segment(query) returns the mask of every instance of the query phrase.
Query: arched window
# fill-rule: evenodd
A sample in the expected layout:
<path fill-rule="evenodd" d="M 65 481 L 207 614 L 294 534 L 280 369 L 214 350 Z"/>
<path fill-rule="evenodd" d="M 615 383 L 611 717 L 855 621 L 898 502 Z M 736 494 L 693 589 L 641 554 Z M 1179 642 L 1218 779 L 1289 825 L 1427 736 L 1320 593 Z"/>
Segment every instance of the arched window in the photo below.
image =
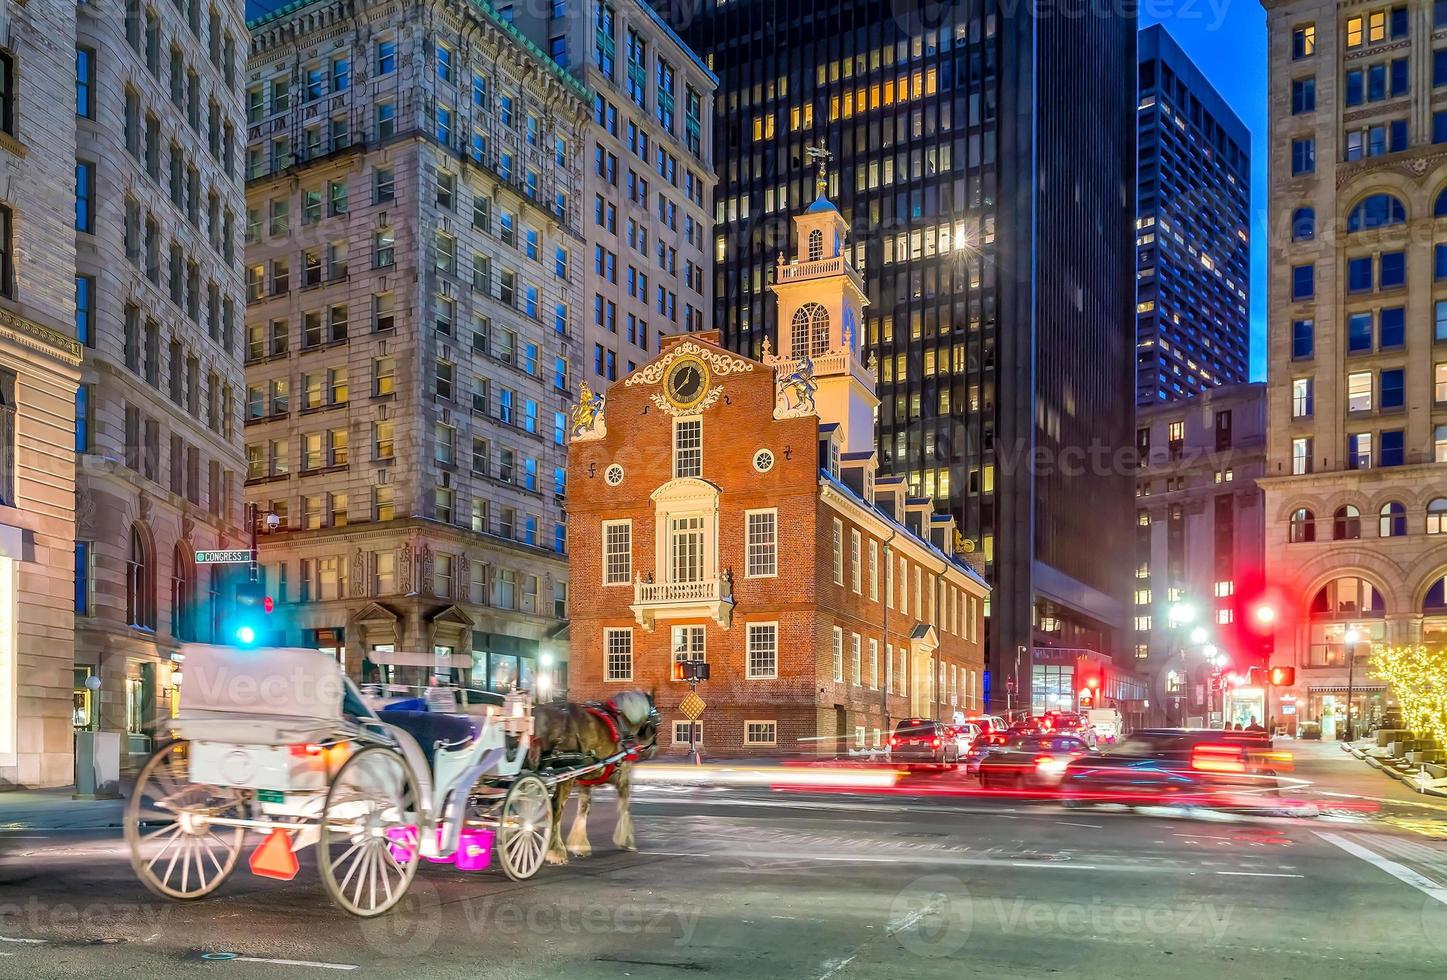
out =
<path fill-rule="evenodd" d="M 1434 203 L 1434 217 L 1442 217 L 1447 216 L 1447 188 L 1444 188 L 1438 195 Z"/>
<path fill-rule="evenodd" d="M 1360 509 L 1353 505 L 1344 505 L 1336 510 L 1333 521 L 1333 540 L 1355 540 L 1361 537 Z"/>
<path fill-rule="evenodd" d="M 133 525 L 130 538 L 130 548 L 127 561 L 127 614 L 129 624 L 139 629 L 154 630 L 156 625 L 155 578 L 154 562 L 145 536 L 140 527 Z"/>
<path fill-rule="evenodd" d="M 1380 193 L 1371 195 L 1359 202 L 1351 211 L 1348 218 L 1348 231 L 1353 232 L 1401 224 L 1406 221 L 1406 209 L 1399 199 L 1389 194 Z"/>
<path fill-rule="evenodd" d="M 797 358 L 807 355 L 816 356 L 827 352 L 829 344 L 829 316 L 827 310 L 819 303 L 806 303 L 794 313 L 791 325 L 791 356 Z"/>
<path fill-rule="evenodd" d="M 1306 241 L 1315 238 L 1315 216 L 1314 209 L 1310 207 L 1303 207 L 1298 209 L 1293 213 L 1291 225 L 1291 241 Z"/>
<path fill-rule="evenodd" d="M 1438 575 L 1427 592 L 1423 600 L 1421 612 L 1430 616 L 1440 616 L 1447 615 L 1447 578 Z"/>
<path fill-rule="evenodd" d="M 1426 529 L 1428 534 L 1440 534 L 1447 533 L 1447 498 L 1436 498 L 1430 502 L 1427 508 L 1427 522 Z"/>
<path fill-rule="evenodd" d="M 1407 515 L 1405 506 L 1399 502 L 1394 501 L 1383 505 L 1379 513 L 1379 536 L 1384 538 L 1388 537 L 1405 536 L 1407 532 Z"/>
<path fill-rule="evenodd" d="M 807 255 L 809 261 L 815 261 L 823 258 L 823 237 L 822 230 L 818 229 L 814 229 L 809 233 Z"/>
<path fill-rule="evenodd" d="M 1352 576 L 1344 576 L 1328 583 L 1320 589 L 1312 601 L 1310 612 L 1312 619 L 1347 619 L 1384 615 L 1384 605 L 1380 593 L 1366 580 Z"/>
<path fill-rule="evenodd" d="M 1289 526 L 1289 540 L 1293 543 L 1311 542 L 1316 541 L 1314 514 L 1310 509 L 1302 507 L 1292 513 Z"/>
<path fill-rule="evenodd" d="M 196 639 L 194 625 L 194 567 L 192 563 L 192 553 L 179 542 L 174 549 L 171 579 L 171 633 L 177 640 L 192 641 Z"/>

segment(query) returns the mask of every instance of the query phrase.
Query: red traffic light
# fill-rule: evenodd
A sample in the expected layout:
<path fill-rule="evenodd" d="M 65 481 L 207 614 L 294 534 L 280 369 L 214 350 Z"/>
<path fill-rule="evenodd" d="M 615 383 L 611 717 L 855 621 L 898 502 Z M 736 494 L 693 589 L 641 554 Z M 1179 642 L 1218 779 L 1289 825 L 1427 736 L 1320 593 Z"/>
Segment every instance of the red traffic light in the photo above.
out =
<path fill-rule="evenodd" d="M 1100 687 L 1100 681 L 1099 677 L 1093 676 L 1088 678 L 1086 682 L 1087 687 L 1093 691 Z"/>
<path fill-rule="evenodd" d="M 686 679 L 685 668 L 684 662 L 680 661 L 675 661 L 672 666 L 672 680 L 681 681 Z"/>
<path fill-rule="evenodd" d="M 262 605 L 264 612 L 269 614 L 273 612 L 274 606 L 274 601 L 272 597 L 268 596 L 263 598 Z"/>
<path fill-rule="evenodd" d="M 1272 667 L 1269 672 L 1269 680 L 1270 684 L 1278 686 L 1290 686 L 1294 684 L 1295 678 L 1295 671 L 1293 667 Z"/>

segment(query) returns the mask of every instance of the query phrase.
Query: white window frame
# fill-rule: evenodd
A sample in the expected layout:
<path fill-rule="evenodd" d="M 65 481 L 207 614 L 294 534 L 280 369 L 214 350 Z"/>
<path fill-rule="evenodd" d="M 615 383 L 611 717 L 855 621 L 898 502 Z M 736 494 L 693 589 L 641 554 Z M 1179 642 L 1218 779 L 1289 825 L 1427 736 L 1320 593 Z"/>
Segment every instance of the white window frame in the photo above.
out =
<path fill-rule="evenodd" d="M 746 746 L 777 746 L 778 730 L 777 721 L 773 719 L 745 719 L 742 728 L 742 744 Z M 772 737 L 767 740 L 754 739 L 750 737 L 750 726 L 770 726 Z"/>
<path fill-rule="evenodd" d="M 832 523 L 833 543 L 833 580 L 835 585 L 843 587 L 844 583 L 843 540 L 843 522 L 838 518 L 834 518 Z"/>
<path fill-rule="evenodd" d="M 707 648 L 706 627 L 701 624 L 683 624 L 673 626 L 670 631 L 670 646 L 669 661 L 670 665 L 677 663 L 682 659 L 688 659 L 707 660 Z M 690 631 L 686 634 L 691 637 L 696 636 L 700 641 L 695 651 L 691 642 L 686 645 L 690 648 L 683 651 L 681 657 L 679 648 L 681 644 L 680 640 L 685 631 Z M 670 679 L 673 679 L 672 670 L 670 670 Z"/>
<path fill-rule="evenodd" d="M 605 683 L 625 683 L 633 681 L 634 654 L 633 643 L 633 628 L 624 628 L 604 628 L 602 650 L 604 658 L 603 671 L 603 679 Z M 615 637 L 627 637 L 627 647 L 628 667 L 627 676 L 614 676 L 611 662 L 613 654 L 613 641 Z"/>
<path fill-rule="evenodd" d="M 604 587 L 627 586 L 632 583 L 631 536 L 631 518 L 620 520 L 602 520 L 600 537 L 601 549 L 601 582 Z M 610 552 L 609 533 L 611 529 L 626 528 L 627 538 L 626 567 L 622 580 L 610 580 L 609 573 Z"/>
<path fill-rule="evenodd" d="M 674 745 L 687 747 L 689 743 L 687 726 L 692 725 L 697 733 L 695 741 L 695 746 L 703 746 L 703 722 L 696 720 L 691 722 L 685 719 L 673 719 L 671 729 Z M 685 726 L 682 739 L 678 738 L 680 726 Z"/>
<path fill-rule="evenodd" d="M 687 417 L 675 417 L 673 421 L 672 444 L 672 467 L 671 471 L 674 479 L 692 478 L 697 479 L 702 478 L 704 455 L 702 432 L 702 416 L 689 416 Z M 680 473 L 679 460 L 679 432 L 686 425 L 696 425 L 698 433 L 698 462 L 697 473 L 686 474 Z"/>
<path fill-rule="evenodd" d="M 879 690 L 879 641 L 872 637 L 868 639 L 869 659 L 869 676 L 868 685 L 871 690 Z"/>
<path fill-rule="evenodd" d="M 843 629 L 835 625 L 832 636 L 832 664 L 835 683 L 842 683 L 844 674 L 843 665 Z"/>
<path fill-rule="evenodd" d="M 850 632 L 850 662 L 852 683 L 856 686 L 861 685 L 862 675 L 862 637 L 856 632 Z"/>
<path fill-rule="evenodd" d="M 862 536 L 858 529 L 852 528 L 850 532 L 850 539 L 851 551 L 850 555 L 851 567 L 851 581 L 852 589 L 855 594 L 862 594 L 863 590 L 862 573 Z"/>
<path fill-rule="evenodd" d="M 775 578 L 778 573 L 778 514 L 776 508 L 745 510 L 744 517 L 744 530 L 746 551 L 745 556 L 745 578 Z M 771 519 L 771 533 L 769 541 L 756 544 L 753 539 L 752 518 L 767 514 Z M 770 551 L 769 571 L 753 572 L 756 549 L 766 548 Z"/>
<path fill-rule="evenodd" d="M 869 597 L 871 601 L 877 602 L 879 598 L 878 562 L 879 554 L 879 542 L 875 539 L 871 538 L 869 545 L 868 567 L 869 571 Z"/>
<path fill-rule="evenodd" d="M 779 629 L 777 621 L 766 621 L 764 622 L 750 622 L 746 624 L 746 648 L 745 677 L 750 680 L 761 679 L 778 679 Z M 772 630 L 773 645 L 772 656 L 772 668 L 766 672 L 756 671 L 754 661 L 754 646 L 755 630 Z"/>

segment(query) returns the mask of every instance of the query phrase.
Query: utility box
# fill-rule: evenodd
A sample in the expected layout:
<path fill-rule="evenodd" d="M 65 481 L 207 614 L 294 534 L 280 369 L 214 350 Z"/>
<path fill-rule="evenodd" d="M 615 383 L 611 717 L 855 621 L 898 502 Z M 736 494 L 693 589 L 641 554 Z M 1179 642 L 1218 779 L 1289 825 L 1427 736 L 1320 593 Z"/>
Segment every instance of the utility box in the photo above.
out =
<path fill-rule="evenodd" d="M 120 799 L 120 779 L 121 733 L 112 732 L 78 731 L 75 735 L 75 799 Z"/>

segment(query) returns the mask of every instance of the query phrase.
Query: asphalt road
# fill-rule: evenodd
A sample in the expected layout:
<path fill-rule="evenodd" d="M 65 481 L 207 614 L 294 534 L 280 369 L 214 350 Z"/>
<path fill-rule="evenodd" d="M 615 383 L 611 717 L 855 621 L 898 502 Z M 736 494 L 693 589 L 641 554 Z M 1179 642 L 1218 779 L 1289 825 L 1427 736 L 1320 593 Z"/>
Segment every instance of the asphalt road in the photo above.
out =
<path fill-rule="evenodd" d="M 240 872 L 214 897 L 190 904 L 158 900 L 135 882 L 117 831 L 10 831 L 0 836 L 0 977 L 281 977 L 718 978 L 833 980 L 981 977 L 1178 978 L 1441 978 L 1447 971 L 1447 805 L 1396 797 L 1385 778 L 1326 756 L 1302 766 L 1302 796 L 1343 804 L 1311 819 L 1063 809 L 1045 802 L 949 795 L 834 796 L 730 790 L 644 790 L 634 805 L 640 853 L 620 853 L 611 847 L 612 801 L 601 794 L 591 821 L 595 854 L 516 885 L 494 870 L 471 874 L 424 866 L 403 909 L 364 924 L 331 907 L 309 860 L 294 883 L 277 884 Z M 925 778 L 933 788 L 966 787 L 953 774 Z"/>

